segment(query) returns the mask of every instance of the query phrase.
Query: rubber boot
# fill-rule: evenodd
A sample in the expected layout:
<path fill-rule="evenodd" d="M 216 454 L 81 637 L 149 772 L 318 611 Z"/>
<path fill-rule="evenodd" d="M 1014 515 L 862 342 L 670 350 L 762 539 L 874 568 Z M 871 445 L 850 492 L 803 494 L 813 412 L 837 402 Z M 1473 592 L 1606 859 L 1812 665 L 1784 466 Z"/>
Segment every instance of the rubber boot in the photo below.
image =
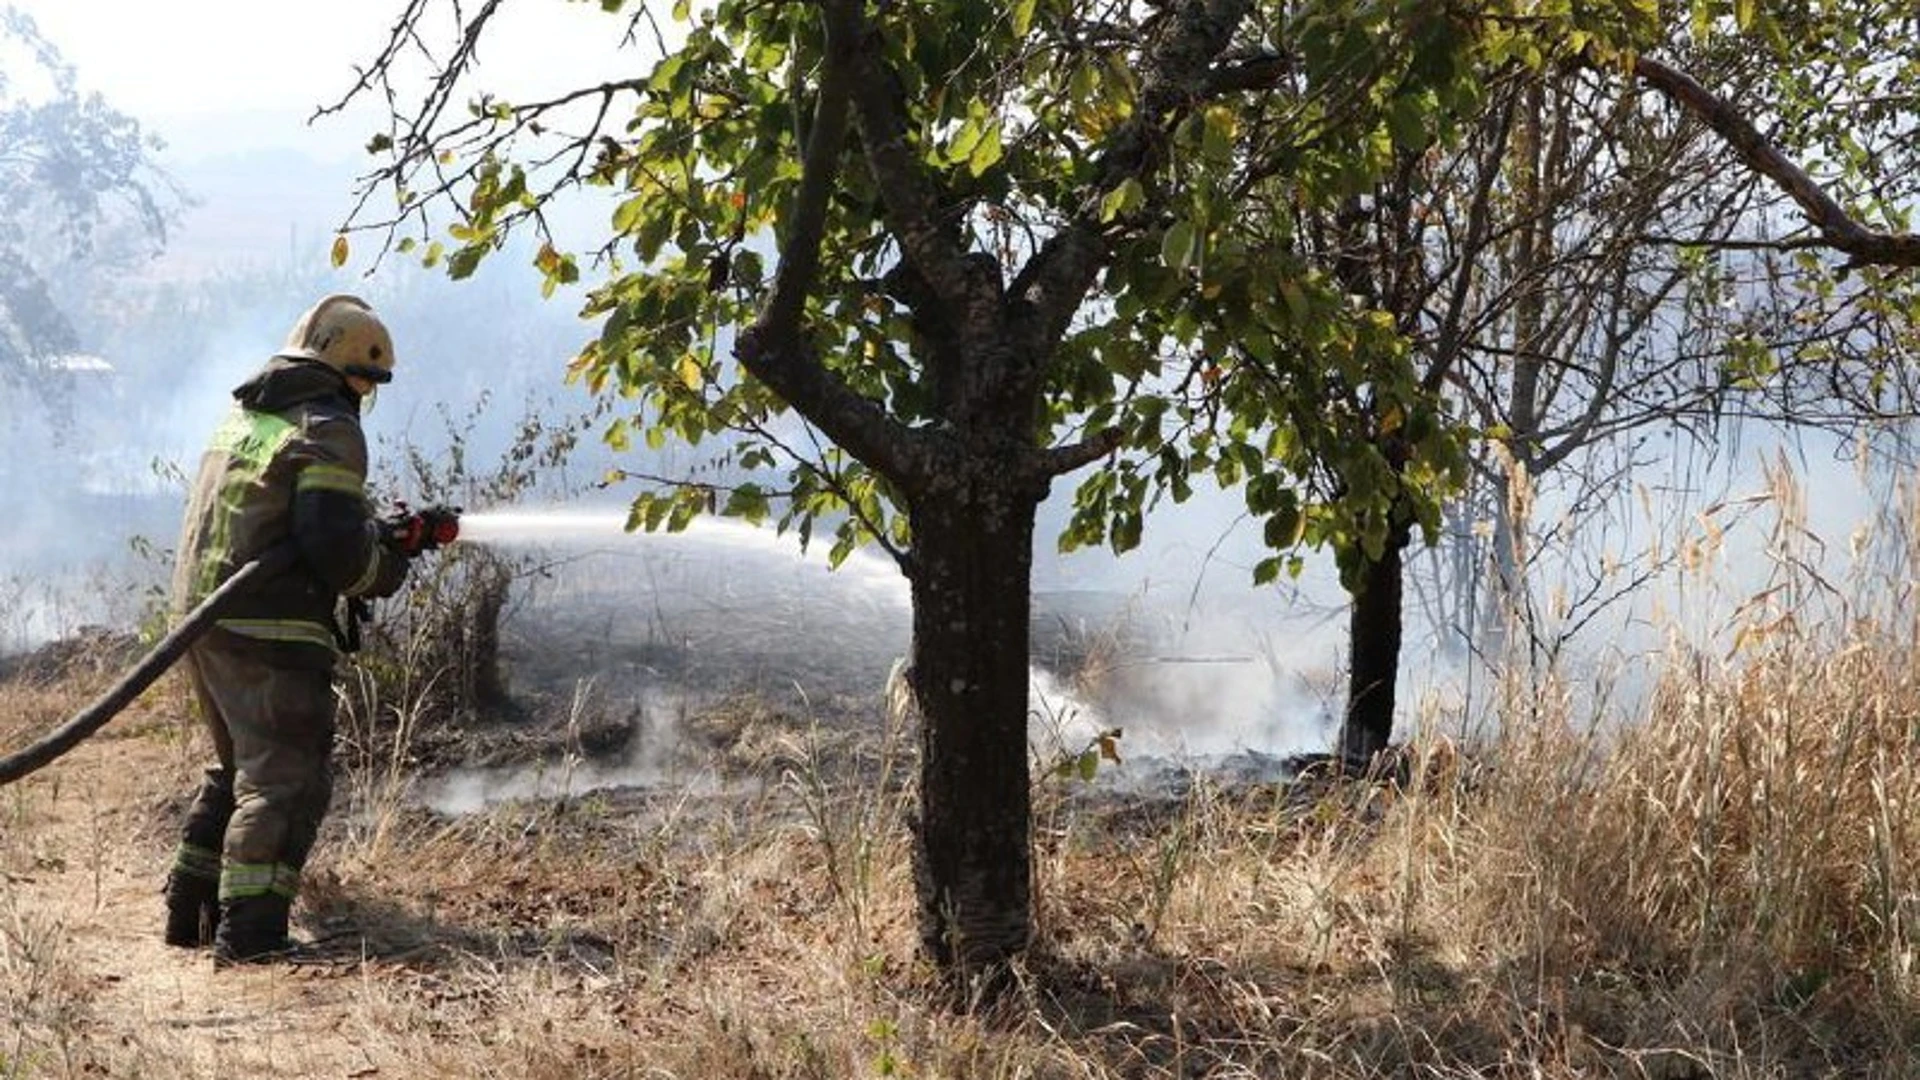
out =
<path fill-rule="evenodd" d="M 221 915 L 213 946 L 215 967 L 274 962 L 289 955 L 292 947 L 288 934 L 291 900 L 278 894 L 270 894 L 231 900 L 222 905 Z"/>
<path fill-rule="evenodd" d="M 184 948 L 200 948 L 213 943 L 220 918 L 217 880 L 190 875 L 176 869 L 169 876 L 165 892 L 167 912 L 164 941 L 167 945 Z"/>
<path fill-rule="evenodd" d="M 164 941 L 171 946 L 187 948 L 203 947 L 212 943 L 220 915 L 218 896 L 221 851 L 227 827 L 235 809 L 231 772 L 216 768 L 206 770 L 205 779 L 184 821 L 180 842 L 165 890 L 167 913 Z"/>

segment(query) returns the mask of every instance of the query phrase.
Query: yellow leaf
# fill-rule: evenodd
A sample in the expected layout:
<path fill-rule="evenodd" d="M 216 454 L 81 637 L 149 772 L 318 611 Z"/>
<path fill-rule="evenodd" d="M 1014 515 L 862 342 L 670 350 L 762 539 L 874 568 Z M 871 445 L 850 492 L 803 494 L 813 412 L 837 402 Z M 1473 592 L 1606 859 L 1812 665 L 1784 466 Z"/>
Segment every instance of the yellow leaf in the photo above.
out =
<path fill-rule="evenodd" d="M 331 264 L 337 268 L 343 266 L 349 257 L 349 244 L 347 238 L 343 235 L 338 235 L 333 242 L 331 249 Z"/>
<path fill-rule="evenodd" d="M 704 384 L 704 376 L 697 358 L 691 352 L 683 355 L 678 363 L 676 372 L 681 382 L 689 391 L 699 392 Z"/>

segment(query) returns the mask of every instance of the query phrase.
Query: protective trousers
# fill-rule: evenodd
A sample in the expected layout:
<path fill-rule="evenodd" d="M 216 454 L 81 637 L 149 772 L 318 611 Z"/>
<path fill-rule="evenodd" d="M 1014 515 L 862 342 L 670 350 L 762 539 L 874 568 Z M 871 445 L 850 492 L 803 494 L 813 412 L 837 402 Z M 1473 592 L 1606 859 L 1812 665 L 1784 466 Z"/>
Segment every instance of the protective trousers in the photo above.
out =
<path fill-rule="evenodd" d="M 253 898 L 277 898 L 287 904 L 297 895 L 302 870 L 314 844 L 331 796 L 331 762 L 335 700 L 329 671 L 277 666 L 216 632 L 193 646 L 186 659 L 189 677 L 214 741 L 220 768 L 211 770 L 187 816 L 174 867 L 175 874 L 218 878 L 218 900 L 223 906 Z"/>

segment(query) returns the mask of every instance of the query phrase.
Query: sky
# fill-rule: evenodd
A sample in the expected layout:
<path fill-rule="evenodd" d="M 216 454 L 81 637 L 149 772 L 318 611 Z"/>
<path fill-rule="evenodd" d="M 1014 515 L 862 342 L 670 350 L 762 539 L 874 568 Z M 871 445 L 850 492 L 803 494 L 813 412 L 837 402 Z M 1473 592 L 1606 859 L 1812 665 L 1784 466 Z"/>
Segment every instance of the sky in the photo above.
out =
<path fill-rule="evenodd" d="M 354 210 L 359 179 L 380 162 L 364 151 L 370 137 L 387 128 L 386 101 L 364 93 L 338 114 L 316 115 L 341 102 L 385 44 L 408 0 L 170 0 L 0 0 L 31 17 L 72 68 L 82 93 L 98 93 L 113 107 L 134 117 L 164 145 L 155 159 L 192 200 L 148 274 L 158 278 L 191 280 L 228 266 L 320 250 Z M 575 87 L 584 79 L 627 77 L 653 63 L 652 48 L 620 47 L 630 16 L 606 14 L 597 0 L 508 0 L 493 18 L 462 96 L 481 89 L 520 101 Z M 423 38 L 443 54 L 457 27 L 455 0 L 425 0 Z M 405 53 L 396 90 L 402 109 L 426 89 L 426 70 L 416 52 Z M 565 237 L 605 221 L 603 208 L 577 202 L 556 207 Z M 349 271 L 372 270 L 378 245 L 367 233 L 357 238 Z M 478 4 L 465 0 L 457 8 L 470 16 Z"/>
<path fill-rule="evenodd" d="M 11 5 L 31 15 L 76 69 L 82 90 L 98 91 L 116 106 L 148 123 L 185 159 L 267 147 L 290 147 L 331 162 L 352 159 L 379 123 L 373 102 L 346 115 L 308 123 L 317 107 L 337 101 L 355 84 L 356 70 L 378 54 L 405 0 L 328 0 L 320 2 L 237 0 L 18 0 Z M 602 69 L 610 74 L 634 59 L 616 57 L 612 47 L 625 23 L 580 0 L 519 0 L 504 6 L 479 57 L 479 75 L 489 85 L 513 94 L 535 91 Z M 452 26 L 450 0 L 429 0 L 429 27 L 445 32 Z"/>

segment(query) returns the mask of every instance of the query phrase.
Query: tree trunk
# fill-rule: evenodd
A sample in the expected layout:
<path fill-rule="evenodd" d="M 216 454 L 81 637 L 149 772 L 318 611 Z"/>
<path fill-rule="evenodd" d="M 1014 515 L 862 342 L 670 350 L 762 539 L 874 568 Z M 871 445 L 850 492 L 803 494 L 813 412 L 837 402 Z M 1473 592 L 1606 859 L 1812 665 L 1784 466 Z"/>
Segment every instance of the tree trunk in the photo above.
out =
<path fill-rule="evenodd" d="M 1483 657 L 1495 665 L 1503 665 L 1507 659 L 1507 649 L 1525 608 L 1521 575 L 1523 551 L 1521 544 L 1527 522 L 1516 519 L 1512 496 L 1513 480 L 1510 465 L 1497 472 L 1492 481 L 1494 496 L 1492 511 L 1493 531 L 1490 554 L 1492 571 L 1488 578 L 1477 644 Z"/>
<path fill-rule="evenodd" d="M 1000 964 L 1026 948 L 1032 932 L 1029 767 L 1027 754 L 1029 621 L 1033 530 L 1038 500 L 1000 484 L 976 484 L 957 498 L 950 489 L 911 505 L 915 545 L 909 571 L 913 602 L 913 661 L 909 678 L 921 716 L 920 811 L 915 847 L 919 921 L 923 947 L 939 966 L 963 971 Z"/>
<path fill-rule="evenodd" d="M 1380 559 L 1366 563 L 1350 611 L 1350 667 L 1348 704 L 1338 746 L 1344 763 L 1363 768 L 1389 744 L 1393 726 L 1397 678 L 1403 635 L 1403 551 L 1411 536 L 1411 525 L 1394 525 Z"/>

